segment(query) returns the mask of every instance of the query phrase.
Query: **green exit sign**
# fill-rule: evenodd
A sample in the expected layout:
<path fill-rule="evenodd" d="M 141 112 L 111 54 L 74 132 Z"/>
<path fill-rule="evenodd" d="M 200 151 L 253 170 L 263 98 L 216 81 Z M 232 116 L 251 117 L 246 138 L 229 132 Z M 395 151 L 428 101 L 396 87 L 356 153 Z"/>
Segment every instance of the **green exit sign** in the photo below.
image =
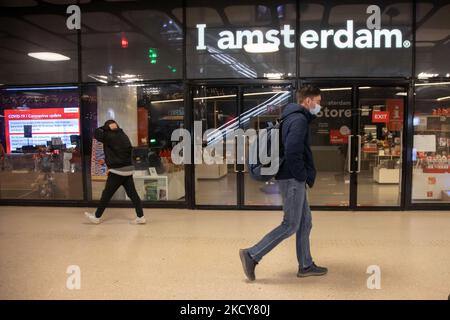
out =
<path fill-rule="evenodd" d="M 156 64 L 157 63 L 158 53 L 156 48 L 150 48 L 148 51 L 148 56 L 150 60 L 151 65 L 152 64 Z"/>
<path fill-rule="evenodd" d="M 176 68 L 169 65 L 168 68 L 172 73 L 176 73 L 177 71 L 177 69 Z"/>

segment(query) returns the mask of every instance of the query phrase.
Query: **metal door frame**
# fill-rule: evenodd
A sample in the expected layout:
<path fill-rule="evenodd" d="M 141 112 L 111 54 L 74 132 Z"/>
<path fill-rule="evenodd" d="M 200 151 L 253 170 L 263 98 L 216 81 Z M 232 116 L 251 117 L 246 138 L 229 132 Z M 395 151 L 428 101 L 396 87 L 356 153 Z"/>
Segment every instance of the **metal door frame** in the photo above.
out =
<path fill-rule="evenodd" d="M 399 206 L 357 206 L 358 180 L 358 174 L 357 170 L 351 170 L 350 177 L 349 200 L 349 206 L 329 207 L 331 206 L 312 206 L 313 209 L 324 210 L 347 210 L 370 211 L 388 211 L 386 210 L 396 211 L 405 210 L 406 206 L 406 201 L 411 194 L 411 184 L 407 184 L 409 171 L 407 169 L 409 166 L 407 160 L 407 154 L 412 147 L 407 144 L 409 136 L 409 122 L 411 118 L 409 115 L 412 111 L 410 107 L 410 97 L 412 85 L 410 81 L 405 79 L 347 79 L 339 80 L 322 78 L 324 79 L 304 79 L 300 80 L 301 85 L 308 84 L 316 85 L 320 87 L 326 86 L 335 87 L 343 86 L 352 88 L 352 107 L 351 132 L 357 133 L 352 135 L 352 145 L 351 156 L 354 160 L 360 148 L 356 148 L 356 136 L 360 134 L 359 121 L 359 93 L 358 87 L 368 86 L 377 87 L 404 87 L 408 95 L 405 97 L 403 134 L 402 149 L 402 167 L 400 180 L 401 196 Z M 357 165 L 356 161 L 352 161 L 351 166 Z"/>
<path fill-rule="evenodd" d="M 201 86 L 216 88 L 224 87 L 229 88 L 236 88 L 237 98 L 236 113 L 239 118 L 243 111 L 243 96 L 245 88 L 267 85 L 291 85 L 294 90 L 296 86 L 296 80 L 246 80 L 241 81 L 231 80 L 220 80 L 214 81 L 204 80 L 198 81 L 189 81 L 188 88 L 188 102 L 186 109 L 185 126 L 193 137 L 193 114 L 194 110 L 193 95 L 193 91 L 196 87 Z M 188 198 L 188 204 L 189 208 L 196 209 L 240 210 L 280 210 L 282 206 L 248 205 L 245 204 L 245 189 L 244 172 L 240 171 L 236 172 L 236 189 L 237 193 L 236 198 L 237 200 L 236 205 L 214 205 L 210 204 L 206 205 L 196 203 L 195 194 L 195 166 L 193 163 L 193 155 L 191 155 L 191 164 L 188 165 L 186 178 L 191 181 L 186 183 L 188 193 L 191 195 Z"/>

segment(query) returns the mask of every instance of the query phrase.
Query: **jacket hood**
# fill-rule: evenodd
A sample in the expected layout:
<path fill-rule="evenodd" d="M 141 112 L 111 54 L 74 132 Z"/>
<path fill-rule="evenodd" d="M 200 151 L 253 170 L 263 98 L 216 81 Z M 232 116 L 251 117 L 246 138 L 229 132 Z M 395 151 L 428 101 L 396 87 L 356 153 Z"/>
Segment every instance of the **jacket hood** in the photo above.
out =
<path fill-rule="evenodd" d="M 284 109 L 282 113 L 282 118 L 284 118 L 293 113 L 298 112 L 304 114 L 308 121 L 309 122 L 310 122 L 316 118 L 316 116 L 310 113 L 308 109 L 303 106 L 296 103 L 289 103 Z"/>

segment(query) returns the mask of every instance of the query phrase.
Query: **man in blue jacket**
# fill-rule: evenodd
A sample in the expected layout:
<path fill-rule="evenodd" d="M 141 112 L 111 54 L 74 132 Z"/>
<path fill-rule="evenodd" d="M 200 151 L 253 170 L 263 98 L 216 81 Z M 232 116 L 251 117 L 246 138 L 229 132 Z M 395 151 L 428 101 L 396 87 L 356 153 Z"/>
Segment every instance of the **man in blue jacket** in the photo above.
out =
<path fill-rule="evenodd" d="M 296 233 L 297 256 L 299 265 L 298 277 L 319 276 L 327 274 L 327 269 L 316 265 L 311 257 L 310 248 L 310 233 L 312 226 L 311 212 L 307 201 L 306 190 L 307 186 L 313 187 L 316 175 L 309 139 L 309 125 L 321 108 L 320 104 L 321 100 L 320 89 L 307 85 L 297 91 L 297 103 L 292 103 L 286 106 L 282 114 L 281 139 L 284 155 L 284 159 L 276 176 L 283 200 L 284 217 L 282 223 L 268 234 L 259 242 L 251 248 L 240 250 L 240 256 L 246 277 L 251 281 L 255 280 L 255 267 L 263 257 L 285 239 Z"/>

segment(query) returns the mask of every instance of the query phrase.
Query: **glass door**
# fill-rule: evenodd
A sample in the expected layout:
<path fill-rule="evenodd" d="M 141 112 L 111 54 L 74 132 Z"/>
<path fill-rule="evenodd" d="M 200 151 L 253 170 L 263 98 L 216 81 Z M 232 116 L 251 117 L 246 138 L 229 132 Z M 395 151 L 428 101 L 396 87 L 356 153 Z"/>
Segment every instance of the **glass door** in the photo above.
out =
<path fill-rule="evenodd" d="M 311 146 L 317 171 L 315 187 L 309 190 L 309 201 L 312 206 L 329 207 L 369 208 L 374 207 L 398 207 L 402 205 L 402 166 L 404 154 L 404 119 L 407 97 L 407 86 L 395 86 L 331 85 L 317 84 L 321 88 L 322 102 L 322 110 L 310 127 Z M 246 206 L 262 206 L 273 207 L 282 205 L 281 199 L 276 181 L 266 182 L 258 182 L 251 178 L 245 165 L 246 152 L 239 154 L 238 142 L 248 143 L 248 130 L 252 129 L 257 132 L 279 119 L 285 105 L 294 101 L 294 91 L 291 84 L 266 84 L 216 87 L 208 86 L 196 86 L 191 88 L 194 126 L 194 149 L 195 204 L 201 206 L 232 206 L 239 208 Z M 248 145 L 242 149 L 248 152 Z"/>
<path fill-rule="evenodd" d="M 257 135 L 260 130 L 266 128 L 280 119 L 282 111 L 287 104 L 294 101 L 294 94 L 292 84 L 281 84 L 279 85 L 264 85 L 243 87 L 241 91 L 242 93 L 242 104 L 240 120 L 240 127 L 244 132 L 253 129 Z M 276 181 L 264 182 L 255 181 L 249 174 L 247 168 L 240 172 L 243 177 L 243 204 L 247 206 L 282 206 L 281 196 Z M 246 148 L 248 151 L 248 140 Z"/>
<path fill-rule="evenodd" d="M 343 85 L 339 86 L 326 84 L 320 85 L 316 84 L 321 90 L 321 101 L 322 109 L 315 120 L 311 122 L 310 127 L 311 147 L 317 172 L 316 181 L 314 187 L 308 191 L 309 204 L 315 206 L 340 207 L 350 207 L 350 188 L 351 174 L 349 168 L 349 139 L 353 133 L 352 126 L 352 86 L 347 86 Z"/>
<path fill-rule="evenodd" d="M 235 167 L 235 140 L 229 137 L 238 126 L 238 87 L 221 87 L 197 86 L 192 88 L 192 106 L 194 125 L 193 149 L 194 157 L 195 205 L 234 206 L 238 206 L 238 186 L 237 171 Z"/>
<path fill-rule="evenodd" d="M 402 205 L 402 168 L 404 153 L 404 119 L 407 97 L 407 86 L 383 85 L 368 86 L 355 84 L 350 82 L 331 85 L 330 81 L 318 82 L 304 81 L 317 86 L 321 89 L 321 101 L 322 109 L 317 118 L 310 126 L 311 140 L 311 146 L 317 171 L 315 187 L 309 191 L 309 203 L 314 206 L 331 207 L 342 206 L 354 209 L 360 208 L 383 207 L 398 207 Z"/>
<path fill-rule="evenodd" d="M 259 131 L 279 119 L 284 106 L 293 101 L 293 84 L 280 84 L 250 85 L 216 87 L 208 86 L 196 86 L 191 88 L 194 136 L 193 140 L 195 192 L 195 206 L 223 206 L 241 208 L 245 206 L 281 206 L 281 197 L 275 181 L 264 183 L 256 181 L 249 176 L 245 160 L 248 155 L 250 136 L 253 132 L 256 137 Z"/>
<path fill-rule="evenodd" d="M 356 207 L 367 207 L 382 206 L 393 207 L 400 206 L 402 202 L 402 167 L 404 132 L 404 120 L 407 92 L 406 87 L 396 86 L 379 86 L 371 87 L 357 86 L 358 108 L 356 123 L 357 131 L 352 140 L 354 144 L 352 166 L 351 171 L 356 174 L 357 181 L 356 200 Z"/>

